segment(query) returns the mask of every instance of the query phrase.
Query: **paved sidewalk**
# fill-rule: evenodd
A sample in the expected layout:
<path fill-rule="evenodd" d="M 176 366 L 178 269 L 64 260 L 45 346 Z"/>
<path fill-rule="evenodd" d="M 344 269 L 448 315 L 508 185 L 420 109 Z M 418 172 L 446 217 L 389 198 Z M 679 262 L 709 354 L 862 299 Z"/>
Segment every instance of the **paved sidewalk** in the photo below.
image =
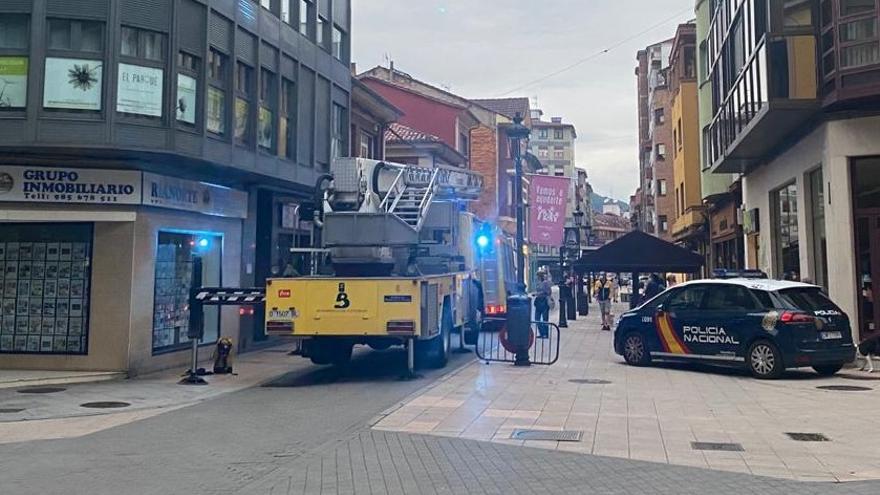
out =
<path fill-rule="evenodd" d="M 206 386 L 179 385 L 182 369 L 176 369 L 145 375 L 132 379 L 73 385 L 60 385 L 51 387 L 61 389 L 53 393 L 21 393 L 37 387 L 6 388 L 0 389 L 0 444 L 26 441 L 77 437 L 146 418 L 257 385 L 279 375 L 306 365 L 308 361 L 287 355 L 293 344 L 286 344 L 238 356 L 234 363 L 236 375 L 218 375 L 204 377 L 210 384 Z M 101 401 L 123 402 L 130 405 L 121 408 L 100 409 L 83 407 L 82 404 Z"/>
<path fill-rule="evenodd" d="M 509 365 L 472 363 L 391 411 L 374 426 L 378 430 L 435 435 L 671 464 L 807 481 L 845 481 L 880 478 L 880 431 L 875 424 L 880 399 L 880 378 L 849 369 L 832 378 L 821 378 L 808 371 L 791 372 L 779 381 L 758 381 L 735 371 L 673 366 L 643 368 L 627 367 L 611 348 L 611 333 L 599 331 L 597 314 L 572 322 L 563 332 L 561 361 L 550 367 L 515 368 Z M 516 428 L 584 431 L 581 442 L 517 441 L 509 438 Z M 741 443 L 744 452 L 694 451 L 691 442 Z M 786 432 L 821 433 L 831 439 L 827 442 L 796 442 Z M 866 386 L 868 391 L 828 391 L 815 388 L 828 385 Z M 609 383 L 572 383 L 578 379 L 604 380 Z"/>
<path fill-rule="evenodd" d="M 0 369 L 0 389 L 30 386 L 41 386 L 110 381 L 124 378 L 128 375 L 124 372 L 102 371 L 61 371 Z"/>

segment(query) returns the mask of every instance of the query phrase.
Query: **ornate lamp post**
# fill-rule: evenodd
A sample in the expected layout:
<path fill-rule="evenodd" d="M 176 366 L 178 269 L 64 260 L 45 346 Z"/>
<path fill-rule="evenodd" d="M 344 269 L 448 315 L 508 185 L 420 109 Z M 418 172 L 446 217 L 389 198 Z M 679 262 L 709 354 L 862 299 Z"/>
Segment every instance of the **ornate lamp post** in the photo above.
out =
<path fill-rule="evenodd" d="M 516 240 L 517 286 L 508 300 L 507 330 L 508 340 L 516 349 L 515 366 L 530 366 L 529 350 L 531 343 L 530 333 L 532 316 L 532 306 L 531 299 L 526 292 L 525 276 L 524 229 L 524 207 L 522 195 L 522 158 L 521 141 L 528 138 L 530 130 L 522 124 L 523 118 L 518 112 L 513 119 L 514 123 L 507 130 L 515 165 L 514 187 L 516 211 Z"/>
<path fill-rule="evenodd" d="M 575 302 L 578 315 L 585 316 L 589 314 L 589 300 L 587 294 L 584 289 L 584 285 L 583 278 L 584 274 L 577 273 Z M 577 258 L 582 257 L 582 251 L 581 247 L 585 239 L 589 245 L 589 233 L 585 237 L 586 230 L 584 225 L 585 219 L 585 213 L 580 210 L 580 204 L 573 215 L 574 223 L 579 233 L 579 243 L 577 251 Z"/>

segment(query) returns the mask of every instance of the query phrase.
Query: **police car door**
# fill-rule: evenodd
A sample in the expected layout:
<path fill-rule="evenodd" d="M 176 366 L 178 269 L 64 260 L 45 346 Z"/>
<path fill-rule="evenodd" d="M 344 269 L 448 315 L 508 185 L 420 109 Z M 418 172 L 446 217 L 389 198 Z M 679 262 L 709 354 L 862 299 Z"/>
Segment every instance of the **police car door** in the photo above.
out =
<path fill-rule="evenodd" d="M 667 357 L 684 357 L 702 354 L 704 350 L 698 343 L 688 340 L 688 330 L 698 325 L 701 320 L 701 305 L 706 292 L 706 285 L 690 285 L 680 289 L 668 298 L 665 304 L 658 306 L 654 322 L 663 351 L 660 355 Z"/>
<path fill-rule="evenodd" d="M 742 347 L 742 343 L 748 340 L 746 333 L 755 329 L 750 320 L 761 316 L 755 316 L 759 310 L 759 305 L 756 299 L 746 287 L 732 284 L 719 284 L 711 287 L 704 298 L 703 309 L 703 315 L 700 327 L 694 331 L 693 338 L 698 339 L 704 348 L 706 354 L 714 356 L 718 359 L 728 359 L 733 360 L 738 356 L 742 357 L 746 351 Z"/>

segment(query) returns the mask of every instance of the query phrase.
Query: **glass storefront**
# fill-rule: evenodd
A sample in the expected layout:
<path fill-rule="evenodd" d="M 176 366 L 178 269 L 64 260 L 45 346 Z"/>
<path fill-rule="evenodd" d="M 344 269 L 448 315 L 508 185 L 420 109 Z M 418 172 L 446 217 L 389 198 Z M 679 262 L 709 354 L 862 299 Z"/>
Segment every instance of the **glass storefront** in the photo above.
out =
<path fill-rule="evenodd" d="M 880 306 L 875 304 L 873 281 L 880 279 L 880 158 L 860 158 L 854 160 L 852 165 L 853 201 L 854 202 L 857 270 L 857 286 L 859 297 L 859 313 L 860 338 L 865 338 L 877 331 L 880 326 Z"/>
<path fill-rule="evenodd" d="M 824 205 L 825 197 L 824 190 L 823 173 L 821 168 L 808 173 L 811 202 L 812 232 L 812 244 L 814 283 L 828 289 L 827 255 L 827 248 L 825 222 L 825 210 Z"/>
<path fill-rule="evenodd" d="M 2 268 L 0 292 L 2 318 L 0 318 L 0 353 L 65 354 L 83 355 L 88 353 L 88 322 L 90 291 L 93 225 L 89 223 L 62 224 L 58 223 L 16 223 L 0 225 L 0 264 Z"/>
<path fill-rule="evenodd" d="M 222 236 L 218 234 L 164 231 L 159 233 L 155 269 L 155 290 L 152 346 L 153 354 L 184 349 L 190 344 L 187 335 L 189 327 L 189 294 L 193 284 L 193 268 L 196 260 L 201 260 L 202 268 L 202 277 L 198 285 L 206 287 L 217 287 L 222 285 Z M 219 307 L 204 307 L 204 337 L 201 343 L 211 343 L 218 341 L 220 329 Z"/>
<path fill-rule="evenodd" d="M 779 279 L 794 280 L 799 280 L 801 272 L 799 249 L 799 229 L 797 215 L 797 199 L 798 189 L 796 183 L 792 183 L 777 190 L 772 193 L 771 201 L 773 208 L 773 230 L 775 234 L 774 255 L 776 261 L 774 276 Z"/>

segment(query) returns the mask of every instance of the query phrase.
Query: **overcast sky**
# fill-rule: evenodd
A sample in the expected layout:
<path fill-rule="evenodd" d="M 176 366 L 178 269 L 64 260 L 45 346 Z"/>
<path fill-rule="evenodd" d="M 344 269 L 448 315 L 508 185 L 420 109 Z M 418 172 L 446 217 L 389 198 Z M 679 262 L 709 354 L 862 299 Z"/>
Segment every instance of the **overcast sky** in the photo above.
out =
<path fill-rule="evenodd" d="M 396 68 L 426 82 L 444 87 L 467 98 L 489 98 L 507 96 L 525 96 L 536 99 L 546 118 L 558 115 L 576 126 L 578 132 L 577 165 L 586 169 L 596 192 L 628 201 L 638 183 L 638 133 L 634 69 L 636 52 L 647 45 L 673 36 L 677 24 L 693 18 L 693 0 L 353 0 L 353 58 L 360 72 L 377 65 L 387 65 L 386 54 L 394 60 Z M 610 51 L 559 75 L 508 94 L 517 87 L 548 75 L 628 39 L 633 38 Z M 661 26 L 639 34 L 665 20 Z"/>

